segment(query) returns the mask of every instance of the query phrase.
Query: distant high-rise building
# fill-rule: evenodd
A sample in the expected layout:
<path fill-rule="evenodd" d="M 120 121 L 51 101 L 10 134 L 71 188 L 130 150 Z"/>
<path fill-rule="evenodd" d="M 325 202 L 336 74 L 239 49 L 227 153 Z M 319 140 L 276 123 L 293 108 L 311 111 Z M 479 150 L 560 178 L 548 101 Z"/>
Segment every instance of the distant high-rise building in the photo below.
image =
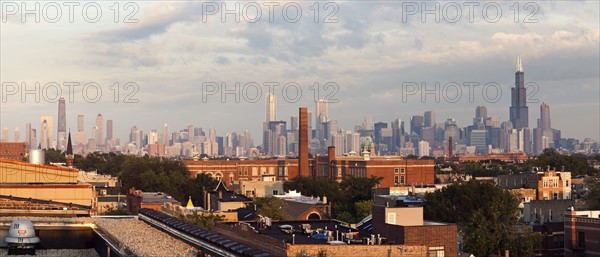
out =
<path fill-rule="evenodd" d="M 193 142 L 196 135 L 200 136 L 201 134 L 194 133 L 196 132 L 196 131 L 193 125 L 192 126 L 191 124 L 187 126 L 188 138 L 186 139 L 190 142 Z"/>
<path fill-rule="evenodd" d="M 40 149 L 49 149 L 53 147 L 50 147 L 50 142 L 48 135 L 49 135 L 49 131 L 48 126 L 49 128 L 48 120 L 43 120 L 40 129 Z"/>
<path fill-rule="evenodd" d="M 82 114 L 78 114 L 78 127 L 77 131 L 79 132 L 83 132 L 84 130 L 84 115 Z"/>
<path fill-rule="evenodd" d="M 95 142 L 97 146 L 104 145 L 104 120 L 102 115 L 100 114 L 98 114 L 96 118 L 96 127 Z"/>
<path fill-rule="evenodd" d="M 272 94 L 268 93 L 266 95 L 266 122 L 272 121 L 276 121 L 276 106 L 277 104 L 276 100 L 276 96 Z"/>
<path fill-rule="evenodd" d="M 217 138 L 216 134 L 216 130 L 214 128 L 210 128 L 209 131 L 209 140 L 212 142 L 216 142 L 216 138 Z"/>
<path fill-rule="evenodd" d="M 526 101 L 526 90 L 524 82 L 524 75 L 522 63 L 519 56 L 517 63 L 517 70 L 515 74 L 515 87 L 511 88 L 511 105 L 509 111 L 510 116 L 510 120 L 513 124 L 513 128 L 520 129 L 529 127 L 528 122 L 528 109 Z"/>
<path fill-rule="evenodd" d="M 158 144 L 158 138 L 159 136 L 157 131 L 155 130 L 150 130 L 152 131 L 148 132 L 147 138 L 147 144 Z"/>
<path fill-rule="evenodd" d="M 430 146 L 429 142 L 421 140 L 418 144 L 418 155 L 419 157 L 428 156 L 430 155 Z"/>
<path fill-rule="evenodd" d="M 20 132 L 19 127 L 16 127 L 14 131 L 14 142 L 19 142 L 20 140 Z"/>
<path fill-rule="evenodd" d="M 4 127 L 2 130 L 1 142 L 8 142 L 9 140 L 9 131 L 7 127 Z"/>
<path fill-rule="evenodd" d="M 163 142 L 161 143 L 164 144 L 166 146 L 170 146 L 169 141 L 170 137 L 168 125 L 166 122 L 163 126 L 162 137 Z"/>
<path fill-rule="evenodd" d="M 545 102 L 540 105 L 540 118 L 537 123 L 538 127 L 533 130 L 533 151 L 536 155 L 542 153 L 545 148 L 554 148 L 555 131 L 551 128 L 550 109 L 549 105 Z"/>
<path fill-rule="evenodd" d="M 67 141 L 66 135 L 67 137 L 66 130 L 66 110 L 65 99 L 61 96 L 58 102 L 58 119 L 57 134 L 58 150 L 62 150 L 61 151 L 66 149 L 66 139 Z"/>
<path fill-rule="evenodd" d="M 485 121 L 487 117 L 487 107 L 485 106 L 478 106 L 476 107 L 476 111 L 475 118 L 476 118 L 481 121 Z"/>
<path fill-rule="evenodd" d="M 436 121 L 436 115 L 434 111 L 426 111 L 424 114 L 424 127 L 432 127 L 435 125 Z"/>
<path fill-rule="evenodd" d="M 298 129 L 298 116 L 291 116 L 290 121 L 290 130 L 293 131 L 297 131 Z"/>
<path fill-rule="evenodd" d="M 316 103 L 316 116 L 315 114 L 316 133 L 317 137 L 320 141 L 320 143 L 323 143 L 328 137 L 325 132 L 325 126 L 324 124 L 329 121 L 328 108 L 328 102 L 324 99 L 319 99 Z"/>
<path fill-rule="evenodd" d="M 540 119 L 538 119 L 538 128 L 545 129 L 551 129 L 550 109 L 549 105 L 547 103 L 543 102 L 540 107 Z"/>
<path fill-rule="evenodd" d="M 50 115 L 41 115 L 40 118 L 40 124 L 41 122 L 40 130 L 41 134 L 40 135 L 40 144 L 42 148 L 40 149 L 49 149 L 56 148 L 55 139 L 53 133 L 53 117 Z"/>
<path fill-rule="evenodd" d="M 345 136 L 346 138 L 346 153 L 350 153 L 352 152 L 355 154 L 360 154 L 360 134 L 355 132 L 352 132 L 348 131 Z"/>
<path fill-rule="evenodd" d="M 416 115 L 411 117 L 410 123 L 411 135 L 414 131 L 415 134 L 420 135 L 421 135 L 421 128 L 423 127 L 424 123 L 424 117 L 422 116 Z"/>
<path fill-rule="evenodd" d="M 26 123 L 25 126 L 25 141 L 28 145 L 29 150 L 30 149 L 33 149 L 37 146 L 34 146 L 32 141 L 33 137 L 36 137 L 33 134 L 32 136 L 33 132 L 31 127 L 31 123 Z"/>
<path fill-rule="evenodd" d="M 113 120 L 107 120 L 106 125 L 106 139 L 107 141 L 113 139 Z"/>

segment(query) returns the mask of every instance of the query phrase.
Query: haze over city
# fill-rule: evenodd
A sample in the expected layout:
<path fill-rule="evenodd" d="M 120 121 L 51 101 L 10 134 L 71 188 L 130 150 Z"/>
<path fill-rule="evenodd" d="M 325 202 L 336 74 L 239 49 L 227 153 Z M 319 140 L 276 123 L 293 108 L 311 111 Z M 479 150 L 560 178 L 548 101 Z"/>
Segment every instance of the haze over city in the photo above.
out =
<path fill-rule="evenodd" d="M 307 106 L 314 114 L 315 90 L 308 88 L 319 82 L 322 97 L 329 95 L 339 102 L 329 104 L 329 117 L 338 121 L 339 128 L 350 130 L 368 115 L 375 121 L 390 122 L 398 118 L 406 121 L 429 110 L 436 111 L 438 123 L 454 117 L 462 127 L 471 124 L 476 106 L 485 105 L 490 116 L 498 116 L 500 121 L 509 120 L 510 88 L 514 86 L 514 75 L 517 56 L 522 57 L 526 82 L 536 83 L 537 89 L 530 89 L 529 115 L 529 127 L 534 127 L 539 116 L 539 106 L 543 101 L 551 106 L 552 127 L 560 130 L 565 138 L 600 139 L 599 35 L 598 2 L 576 2 L 554 1 L 537 3 L 539 10 L 527 9 L 521 3 L 517 19 L 511 3 L 500 3 L 503 15 L 496 19 L 482 13 L 481 6 L 475 8 L 472 23 L 467 16 L 469 10 L 462 4 L 462 18 L 456 23 L 448 22 L 453 16 L 445 15 L 440 5 L 439 23 L 433 15 L 407 14 L 400 3 L 339 2 L 337 11 L 327 19 L 330 10 L 320 6 L 321 12 L 316 22 L 310 3 L 299 3 L 304 14 L 293 24 L 288 16 L 275 15 L 272 22 L 268 19 L 266 6 L 259 22 L 248 22 L 248 17 L 224 16 L 208 14 L 200 3 L 140 2 L 138 11 L 130 18 L 122 5 L 116 24 L 110 4 L 100 4 L 103 14 L 97 23 L 86 22 L 85 17 L 75 15 L 72 24 L 66 15 L 56 23 L 46 22 L 43 13 L 40 22 L 20 22 L 23 16 L 4 13 L 2 26 L 1 67 L 2 82 L 34 87 L 35 81 L 40 83 L 39 104 L 31 94 L 23 100 L 20 92 L 8 95 L 4 83 L 0 127 L 23 129 L 26 122 L 39 129 L 39 115 L 46 114 L 56 115 L 57 98 L 54 90 L 43 91 L 44 85 L 53 82 L 59 83 L 67 100 L 67 129 L 76 130 L 77 114 L 84 114 L 86 132 L 90 133 L 97 113 L 114 121 L 115 137 L 127 139 L 130 128 L 134 125 L 148 131 L 161 128 L 165 122 L 173 129 L 183 129 L 189 124 L 206 129 L 215 128 L 218 135 L 248 129 L 259 142 L 264 118 L 264 83 L 275 82 L 281 84 L 274 91 L 278 98 L 276 119 L 288 121 L 300 106 Z M 255 81 L 263 90 L 259 100 L 252 104 L 245 95 L 227 96 L 223 102 L 220 93 L 208 95 L 202 83 L 224 83 L 230 91 L 238 81 L 241 87 Z M 96 81 L 103 92 L 94 104 L 82 96 L 81 87 L 68 94 L 63 83 L 73 81 L 83 84 Z M 421 92 L 406 94 L 407 84 L 423 82 L 427 90 L 435 89 L 435 83 L 440 82 L 439 92 L 421 97 Z M 293 90 L 288 91 L 297 102 L 285 101 L 282 86 L 293 82 L 301 86 L 303 94 L 298 98 Z M 489 93 L 495 102 L 487 101 L 481 91 L 489 83 L 498 83 Z M 444 86 L 456 82 L 462 89 L 460 100 L 453 102 L 456 91 Z M 464 84 L 476 81 L 472 102 Z M 335 83 L 340 91 L 322 91 L 325 83 Z M 114 82 L 122 88 L 115 104 Z M 122 87 L 131 81 L 140 89 Z M 131 99 L 139 102 L 124 103 L 129 92 Z M 499 87 L 501 96 L 493 97 Z M 34 15 L 25 17 L 34 21 Z"/>

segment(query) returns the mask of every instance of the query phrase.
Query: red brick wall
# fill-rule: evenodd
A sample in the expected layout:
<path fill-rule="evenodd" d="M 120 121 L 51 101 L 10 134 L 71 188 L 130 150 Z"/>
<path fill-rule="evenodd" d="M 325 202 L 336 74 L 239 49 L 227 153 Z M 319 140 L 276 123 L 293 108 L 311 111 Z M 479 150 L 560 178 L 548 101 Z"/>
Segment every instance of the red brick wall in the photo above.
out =
<path fill-rule="evenodd" d="M 10 159 L 15 160 L 22 161 L 24 157 L 27 153 L 27 143 L 21 142 L 1 142 L 0 145 L 0 158 Z"/>
<path fill-rule="evenodd" d="M 418 226 L 404 226 L 389 224 L 386 223 L 385 211 L 385 207 L 381 206 L 374 206 L 373 210 L 372 231 L 373 234 L 379 234 L 383 237 L 387 238 L 389 242 L 395 244 L 418 245 L 424 245 L 429 247 L 444 246 L 445 256 L 456 256 L 458 252 L 458 248 L 457 244 L 458 240 L 457 231 L 457 226 L 454 224 L 430 225 Z"/>
<path fill-rule="evenodd" d="M 287 244 L 287 257 L 308 256 L 317 256 L 321 253 L 325 253 L 328 256 L 359 257 L 374 257 L 397 256 L 412 257 L 423 256 L 427 256 L 427 252 L 426 247 L 415 245 L 332 245 L 322 244 L 318 245 L 296 244 L 295 245 Z"/>

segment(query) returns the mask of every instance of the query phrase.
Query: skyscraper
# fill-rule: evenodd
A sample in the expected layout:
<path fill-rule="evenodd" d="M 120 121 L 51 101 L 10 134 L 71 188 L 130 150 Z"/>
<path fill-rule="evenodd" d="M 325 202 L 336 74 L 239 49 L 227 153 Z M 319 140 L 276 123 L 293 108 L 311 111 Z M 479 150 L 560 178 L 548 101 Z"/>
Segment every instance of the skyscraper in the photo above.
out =
<path fill-rule="evenodd" d="M 66 112 L 65 99 L 61 96 L 58 102 L 58 119 L 57 134 L 58 150 L 65 150 L 66 148 L 66 135 Z"/>
<path fill-rule="evenodd" d="M 2 136 L 0 141 L 3 142 L 8 142 L 9 140 L 9 131 L 7 127 L 4 127 L 2 130 Z"/>
<path fill-rule="evenodd" d="M 528 124 L 528 108 L 526 104 L 526 89 L 524 83 L 524 75 L 522 63 L 520 56 L 517 61 L 517 70 L 515 74 L 515 87 L 511 88 L 511 105 L 509 111 L 510 116 L 510 120 L 513 124 L 513 128 L 518 129 L 529 127 Z"/>
<path fill-rule="evenodd" d="M 414 131 L 417 135 L 421 135 L 421 131 L 424 124 L 424 118 L 423 116 L 415 115 L 416 116 L 412 116 L 410 120 L 410 123 L 411 135 Z"/>
<path fill-rule="evenodd" d="M 169 136 L 170 138 L 168 125 L 166 122 L 163 127 L 162 136 L 162 140 L 163 140 L 162 144 L 166 145 L 164 146 L 169 146 Z"/>
<path fill-rule="evenodd" d="M 276 119 L 276 96 L 272 94 L 268 93 L 266 95 L 266 122 L 273 121 L 277 120 Z"/>
<path fill-rule="evenodd" d="M 436 121 L 436 116 L 434 111 L 426 111 L 424 114 L 424 127 L 432 127 L 435 125 Z"/>
<path fill-rule="evenodd" d="M 476 111 L 476 113 L 475 118 L 480 119 L 483 121 L 485 121 L 487 117 L 487 107 L 485 106 L 477 106 Z"/>
<path fill-rule="evenodd" d="M 104 120 L 101 114 L 98 114 L 96 118 L 96 131 L 95 136 L 96 144 L 97 146 L 104 145 Z"/>
<path fill-rule="evenodd" d="M 328 139 L 328 135 L 326 135 L 325 130 L 325 123 L 329 121 L 328 112 L 328 104 L 326 100 L 324 99 L 319 99 L 316 103 L 316 117 L 315 121 L 316 127 L 316 135 L 320 142 L 320 143 L 324 143 L 324 141 Z M 321 146 L 324 147 L 324 145 Z"/>
<path fill-rule="evenodd" d="M 550 109 L 549 105 L 547 103 L 543 102 L 540 107 L 540 119 L 538 119 L 538 128 L 545 129 L 551 129 Z"/>
<path fill-rule="evenodd" d="M 25 126 L 25 142 L 27 143 L 28 147 L 28 149 L 33 149 L 33 144 L 32 140 L 34 136 L 35 137 L 36 136 L 32 135 L 33 132 L 31 127 L 31 123 L 26 123 Z"/>
<path fill-rule="evenodd" d="M 83 132 L 84 130 L 84 115 L 82 114 L 78 114 L 78 127 L 77 131 L 79 132 Z"/>
<path fill-rule="evenodd" d="M 113 139 L 113 120 L 107 120 L 106 125 L 107 125 L 106 130 L 106 139 L 107 141 Z"/>
<path fill-rule="evenodd" d="M 40 118 L 40 132 L 41 130 L 40 139 L 40 144 L 42 148 L 43 149 L 47 149 L 56 148 L 56 146 L 52 128 L 53 128 L 53 117 L 50 115 L 41 115 Z"/>
<path fill-rule="evenodd" d="M 20 140 L 20 131 L 18 127 L 16 127 L 14 131 L 14 142 L 19 142 Z"/>

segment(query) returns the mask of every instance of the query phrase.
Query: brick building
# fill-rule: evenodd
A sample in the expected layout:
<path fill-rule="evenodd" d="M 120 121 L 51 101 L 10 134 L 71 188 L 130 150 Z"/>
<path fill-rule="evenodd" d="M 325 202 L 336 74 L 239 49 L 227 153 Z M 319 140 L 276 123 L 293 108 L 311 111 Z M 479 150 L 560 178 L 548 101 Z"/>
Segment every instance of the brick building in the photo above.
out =
<path fill-rule="evenodd" d="M 408 196 L 390 195 L 376 195 L 374 203 L 371 224 L 371 234 L 378 234 L 386 238 L 389 243 L 407 245 L 423 245 L 427 247 L 428 256 L 457 256 L 458 252 L 458 230 L 456 224 L 452 224 L 428 221 L 423 219 L 423 212 L 422 201 L 413 197 Z"/>
<path fill-rule="evenodd" d="M 161 192 L 143 192 L 134 188 L 130 188 L 127 195 L 126 200 L 126 204 L 128 213 L 135 214 L 141 209 L 144 208 L 156 210 L 160 210 L 164 203 L 170 203 L 176 205 L 180 205 L 180 202 L 173 198 L 171 196 Z"/>
<path fill-rule="evenodd" d="M 564 257 L 600 256 L 600 210 L 594 210 L 592 211 L 567 211 L 564 215 L 564 234 L 565 232 L 564 240 L 565 246 Z"/>
<path fill-rule="evenodd" d="M 499 176 L 494 179 L 495 183 L 502 188 L 507 189 L 516 189 L 527 188 L 536 190 L 536 200 L 550 200 L 571 199 L 571 172 L 557 171 L 548 167 L 546 171 L 542 172 L 503 175 Z"/>
<path fill-rule="evenodd" d="M 434 160 L 408 160 L 398 156 L 370 156 L 366 154 L 362 156 L 335 156 L 335 147 L 330 147 L 327 155 L 318 155 L 309 161 L 310 175 L 333 179 L 340 181 L 346 176 L 365 177 L 375 176 L 384 177 L 379 187 L 387 187 L 403 185 L 427 185 L 434 184 Z M 292 179 L 298 175 L 298 159 L 235 160 L 205 160 L 184 160 L 183 162 L 189 170 L 192 177 L 196 176 L 201 173 L 205 173 L 222 180 L 229 186 L 240 181 L 280 181 Z"/>
<path fill-rule="evenodd" d="M 0 142 L 0 158 L 10 159 L 13 160 L 22 161 L 26 155 L 28 151 L 28 147 L 27 143 L 23 142 Z"/>

